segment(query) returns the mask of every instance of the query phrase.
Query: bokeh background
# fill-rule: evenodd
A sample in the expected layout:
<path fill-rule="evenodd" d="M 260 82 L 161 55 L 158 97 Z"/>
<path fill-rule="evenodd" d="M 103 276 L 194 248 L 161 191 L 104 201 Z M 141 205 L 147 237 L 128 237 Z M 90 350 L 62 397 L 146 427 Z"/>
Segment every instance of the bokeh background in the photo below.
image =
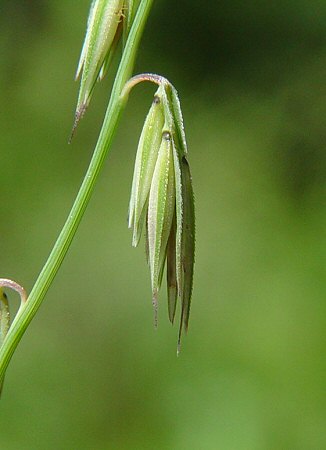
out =
<path fill-rule="evenodd" d="M 158 332 L 153 327 L 149 278 L 143 247 L 133 250 L 126 220 L 134 158 L 138 137 L 154 90 L 150 85 L 140 86 L 134 91 L 88 209 L 68 255 L 41 308 L 21 342 L 8 369 L 0 407 L 0 448 L 4 450 L 103 450 L 107 449 L 210 450 L 321 450 L 326 448 L 325 372 L 326 278 L 325 270 L 326 232 L 326 152 L 326 1 L 317 0 L 236 1 L 156 0 L 143 38 L 135 72 L 153 71 L 166 75 L 178 88 L 183 106 L 196 198 L 197 224 L 196 274 L 189 333 L 184 340 L 181 357 L 176 357 L 177 328 L 168 323 L 165 290 L 161 293 Z M 0 135 L 1 187 L 0 256 L 1 276 L 13 278 L 30 290 L 67 215 L 95 145 L 110 92 L 112 74 L 96 90 L 93 101 L 70 146 L 66 145 L 71 128 L 78 87 L 73 78 L 85 29 L 89 0 L 0 1 Z M 13 309 L 17 308 L 18 298 L 11 294 Z"/>

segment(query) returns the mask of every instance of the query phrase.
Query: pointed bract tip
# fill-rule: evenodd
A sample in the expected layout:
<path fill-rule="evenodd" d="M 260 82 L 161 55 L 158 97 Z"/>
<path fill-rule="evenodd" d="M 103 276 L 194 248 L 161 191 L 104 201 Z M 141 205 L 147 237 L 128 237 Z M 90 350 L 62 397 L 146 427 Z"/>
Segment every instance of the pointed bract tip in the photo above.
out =
<path fill-rule="evenodd" d="M 78 68 L 75 74 L 74 81 L 77 82 L 80 77 L 81 72 L 81 68 L 78 67 Z"/>
<path fill-rule="evenodd" d="M 172 326 L 173 324 L 174 326 L 175 315 L 176 309 L 175 304 L 173 309 L 172 310 L 170 305 L 169 303 L 168 308 L 168 314 L 169 320 Z"/>
<path fill-rule="evenodd" d="M 74 123 L 72 128 L 70 136 L 68 142 L 68 144 L 70 144 L 73 138 L 77 127 L 85 112 L 87 108 L 87 104 L 85 103 L 84 103 L 76 110 Z"/>
<path fill-rule="evenodd" d="M 168 314 L 169 320 L 173 326 L 174 322 L 176 310 L 176 305 L 177 297 L 176 295 L 177 291 L 177 287 L 173 285 L 170 285 L 168 288 Z M 168 267 L 169 269 L 169 264 Z"/>
<path fill-rule="evenodd" d="M 177 357 L 181 356 L 180 355 L 181 349 L 181 344 L 180 340 L 178 340 L 177 347 Z"/>
<path fill-rule="evenodd" d="M 137 247 L 139 243 L 140 237 L 141 236 L 138 236 L 135 232 L 133 235 L 132 241 L 132 245 L 133 247 Z"/>
<path fill-rule="evenodd" d="M 157 296 L 158 294 L 156 289 L 153 293 L 152 304 L 153 304 L 154 318 L 154 328 L 157 329 L 158 325 L 158 303 Z"/>

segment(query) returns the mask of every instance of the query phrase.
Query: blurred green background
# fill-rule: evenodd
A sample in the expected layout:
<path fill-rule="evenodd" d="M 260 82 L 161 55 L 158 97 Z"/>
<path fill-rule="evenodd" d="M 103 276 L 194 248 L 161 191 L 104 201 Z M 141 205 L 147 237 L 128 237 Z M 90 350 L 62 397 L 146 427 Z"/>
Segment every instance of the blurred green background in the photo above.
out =
<path fill-rule="evenodd" d="M 194 0 L 156 0 L 143 39 L 135 72 L 153 71 L 166 75 L 178 88 L 182 102 L 196 197 L 197 225 L 196 273 L 189 335 L 184 339 L 181 356 L 176 358 L 177 327 L 169 326 L 164 288 L 160 297 L 159 330 L 153 329 L 149 276 L 145 261 L 144 248 L 132 249 L 126 218 L 136 145 L 154 89 L 149 85 L 138 87 L 132 95 L 110 154 L 74 243 L 45 301 L 23 339 L 9 366 L 0 407 L 0 448 L 4 450 L 116 449 L 219 450 L 321 450 L 326 448 L 325 351 L 326 152 L 326 2 L 322 0 L 245 1 L 225 0 L 199 3 Z M 67 215 L 94 148 L 109 95 L 110 76 L 99 87 L 70 147 L 66 143 L 71 129 L 78 87 L 73 81 L 89 5 L 89 0 L 16 1 L 0 0 L 0 140 L 2 211 L 0 249 L 1 276 L 13 278 L 30 290 Z M 19 300 L 10 295 L 16 308 Z"/>

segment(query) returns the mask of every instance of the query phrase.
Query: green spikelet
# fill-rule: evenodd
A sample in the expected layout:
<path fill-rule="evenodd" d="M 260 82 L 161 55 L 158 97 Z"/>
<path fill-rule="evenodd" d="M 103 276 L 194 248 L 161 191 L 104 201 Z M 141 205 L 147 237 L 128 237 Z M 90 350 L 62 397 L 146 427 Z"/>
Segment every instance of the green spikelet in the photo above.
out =
<path fill-rule="evenodd" d="M 176 89 L 168 81 L 152 74 L 145 74 L 143 79 L 159 82 L 159 88 L 155 95 L 155 100 L 146 119 L 138 147 L 132 189 L 129 211 L 129 227 L 133 227 L 133 245 L 137 245 L 140 239 L 143 222 L 147 212 L 146 246 L 151 278 L 153 304 L 155 308 L 155 324 L 157 320 L 157 300 L 166 261 L 166 270 L 169 320 L 173 323 L 175 318 L 177 302 L 179 297 L 181 308 L 178 343 L 178 354 L 180 349 L 182 332 L 188 328 L 193 282 L 194 256 L 195 250 L 195 215 L 192 182 L 187 156 L 187 147 L 180 104 Z M 136 75 L 131 82 L 138 80 Z"/>
<path fill-rule="evenodd" d="M 113 45 L 116 45 L 116 36 L 121 19 L 122 21 L 123 0 L 94 0 L 90 10 L 86 34 L 76 74 L 76 80 L 81 75 L 81 81 L 76 110 L 76 123 L 82 117 L 89 103 L 97 79 L 102 77 L 107 67 L 107 63 L 111 58 L 110 52 Z"/>

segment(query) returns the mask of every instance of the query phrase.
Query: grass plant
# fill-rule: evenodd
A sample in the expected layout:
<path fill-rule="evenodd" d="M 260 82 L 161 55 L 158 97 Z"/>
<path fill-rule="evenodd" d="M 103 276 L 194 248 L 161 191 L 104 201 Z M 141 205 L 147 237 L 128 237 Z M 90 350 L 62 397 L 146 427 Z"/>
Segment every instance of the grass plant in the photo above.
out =
<path fill-rule="evenodd" d="M 123 41 L 123 48 L 102 127 L 94 152 L 72 208 L 53 248 L 29 295 L 16 283 L 1 278 L 0 318 L 1 334 L 0 363 L 0 382 L 2 382 L 10 360 L 20 340 L 42 303 L 47 292 L 63 261 L 89 202 L 104 161 L 112 146 L 112 142 L 132 87 L 142 81 L 151 81 L 159 85 L 152 107 L 160 109 L 160 120 L 155 119 L 156 134 L 154 139 L 146 121 L 138 149 L 130 207 L 130 224 L 134 229 L 133 244 L 138 243 L 143 223 L 146 222 L 149 263 L 151 274 L 154 307 L 156 312 L 158 291 L 161 285 L 166 259 L 169 309 L 169 317 L 173 323 L 177 296 L 182 302 L 178 349 L 180 345 L 181 331 L 188 326 L 194 259 L 194 217 L 193 196 L 180 103 L 175 88 L 164 78 L 156 75 L 142 74 L 131 78 L 139 45 L 146 22 L 154 0 L 141 0 L 135 8 L 135 2 L 118 0 L 94 0 L 91 6 L 85 39 L 77 72 L 81 82 L 73 131 L 85 112 L 98 79 L 102 79 L 109 67 L 113 53 L 117 50 L 120 37 Z M 12 287 L 20 293 L 22 302 L 13 322 L 9 324 L 9 305 L 2 287 Z"/>

